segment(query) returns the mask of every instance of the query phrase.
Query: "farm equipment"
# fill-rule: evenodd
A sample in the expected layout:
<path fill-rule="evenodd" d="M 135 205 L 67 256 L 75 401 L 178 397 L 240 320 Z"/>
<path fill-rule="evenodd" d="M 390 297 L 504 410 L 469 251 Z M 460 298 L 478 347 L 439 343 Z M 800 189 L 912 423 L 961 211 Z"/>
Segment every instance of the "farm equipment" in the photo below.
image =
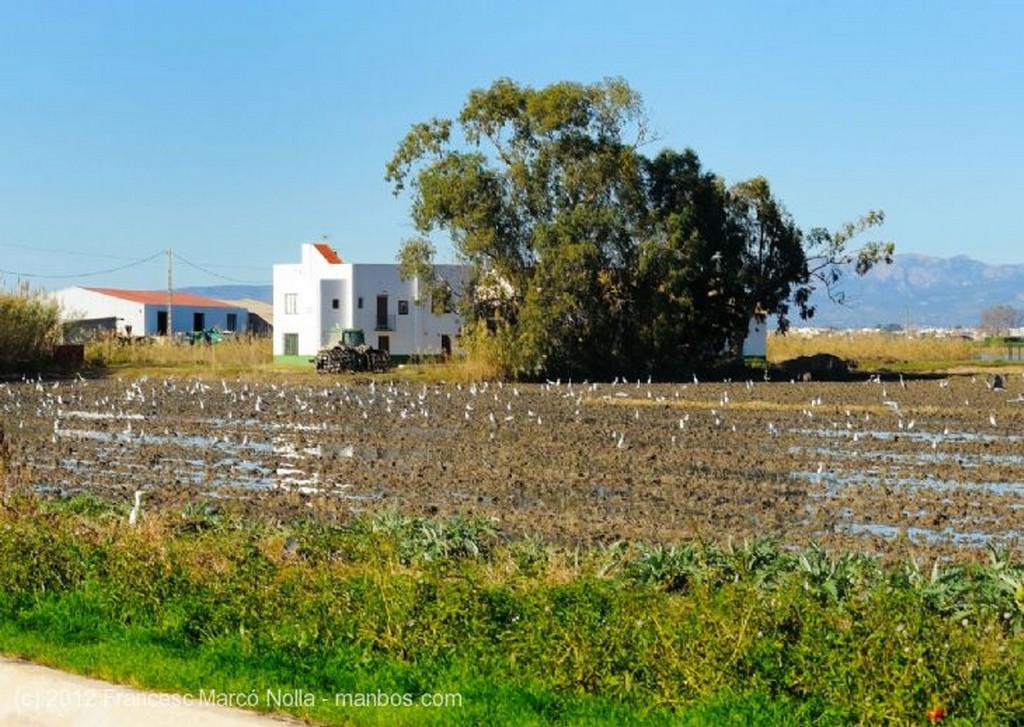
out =
<path fill-rule="evenodd" d="M 185 341 L 192 345 L 199 343 L 220 343 L 223 339 L 223 334 L 218 328 L 207 328 L 188 332 L 182 334 Z"/>
<path fill-rule="evenodd" d="M 389 353 L 382 349 L 375 349 L 366 343 L 363 329 L 346 329 L 342 331 L 341 340 L 333 346 L 322 349 L 314 360 L 318 373 L 335 373 L 369 371 L 378 372 L 386 370 L 390 363 Z"/>

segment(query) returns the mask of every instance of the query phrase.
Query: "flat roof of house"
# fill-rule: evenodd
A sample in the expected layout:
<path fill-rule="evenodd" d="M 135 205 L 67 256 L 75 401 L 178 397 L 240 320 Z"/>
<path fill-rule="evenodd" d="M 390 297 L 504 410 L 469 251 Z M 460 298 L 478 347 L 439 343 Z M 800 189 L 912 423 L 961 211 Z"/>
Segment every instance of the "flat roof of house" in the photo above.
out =
<path fill-rule="evenodd" d="M 96 288 L 90 287 L 83 289 L 109 296 L 143 304 L 154 305 L 166 305 L 169 299 L 168 291 L 152 291 L 130 290 L 110 288 Z M 185 292 L 173 292 L 172 302 L 173 306 L 184 306 L 216 308 L 228 308 L 239 307 L 220 300 Z"/>

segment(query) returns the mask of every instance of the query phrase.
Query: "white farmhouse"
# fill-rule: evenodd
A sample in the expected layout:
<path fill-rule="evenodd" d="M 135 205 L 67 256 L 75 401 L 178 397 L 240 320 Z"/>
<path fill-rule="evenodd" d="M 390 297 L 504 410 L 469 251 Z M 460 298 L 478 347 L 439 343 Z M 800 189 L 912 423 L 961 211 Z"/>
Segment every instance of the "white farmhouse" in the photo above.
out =
<path fill-rule="evenodd" d="M 181 292 L 126 290 L 122 289 L 74 287 L 55 292 L 51 295 L 60 305 L 62 319 L 80 331 L 107 332 L 136 337 L 168 334 L 168 308 L 171 312 L 170 334 L 215 328 L 226 332 L 245 333 L 249 314 L 246 308 L 203 296 Z"/>
<path fill-rule="evenodd" d="M 306 243 L 301 245 L 301 262 L 273 265 L 273 356 L 313 356 L 321 349 L 338 341 L 344 329 L 363 329 L 367 344 L 398 356 L 451 353 L 461 325 L 461 318 L 454 311 L 434 315 L 426 286 L 417 279 L 401 280 L 397 264 L 357 264 L 344 262 L 330 245 L 323 243 Z M 460 265 L 436 265 L 436 272 L 454 286 L 459 286 L 464 273 Z"/>

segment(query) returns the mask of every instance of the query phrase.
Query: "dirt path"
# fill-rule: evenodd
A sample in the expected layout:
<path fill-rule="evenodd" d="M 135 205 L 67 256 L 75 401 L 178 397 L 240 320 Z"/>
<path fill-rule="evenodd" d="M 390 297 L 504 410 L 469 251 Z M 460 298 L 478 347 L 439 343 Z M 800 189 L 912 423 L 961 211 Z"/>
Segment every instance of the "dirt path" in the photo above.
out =
<path fill-rule="evenodd" d="M 240 727 L 262 725 L 269 727 L 281 727 L 298 722 L 273 718 L 200 700 L 199 695 L 182 695 L 147 692 L 66 673 L 31 663 L 0 657 L 0 727 L 137 727 L 176 727 L 183 724 L 192 727 Z"/>

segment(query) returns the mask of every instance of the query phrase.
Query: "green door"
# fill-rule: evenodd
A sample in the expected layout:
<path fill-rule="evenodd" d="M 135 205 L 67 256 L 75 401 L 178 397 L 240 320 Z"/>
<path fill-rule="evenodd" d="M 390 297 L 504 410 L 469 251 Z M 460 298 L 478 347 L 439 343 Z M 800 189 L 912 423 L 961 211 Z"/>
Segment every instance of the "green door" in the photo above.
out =
<path fill-rule="evenodd" d="M 284 355 L 289 356 L 297 356 L 299 348 L 298 341 L 298 333 L 284 333 Z"/>

